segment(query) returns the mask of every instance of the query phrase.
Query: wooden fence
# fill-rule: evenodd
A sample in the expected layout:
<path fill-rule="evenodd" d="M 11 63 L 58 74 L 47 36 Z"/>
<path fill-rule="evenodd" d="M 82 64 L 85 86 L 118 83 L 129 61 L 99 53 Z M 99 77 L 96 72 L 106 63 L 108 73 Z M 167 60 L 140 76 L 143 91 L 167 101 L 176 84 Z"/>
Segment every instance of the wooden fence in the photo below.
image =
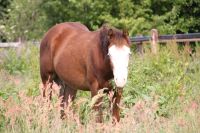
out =
<path fill-rule="evenodd" d="M 165 43 L 170 41 L 177 42 L 184 42 L 189 52 L 191 51 L 189 46 L 190 42 L 200 42 L 200 33 L 194 33 L 182 34 L 166 35 L 159 35 L 157 29 L 152 29 L 151 32 L 151 36 L 142 36 L 142 35 L 134 37 L 131 37 L 131 42 L 136 44 L 137 48 L 137 52 L 142 55 L 143 55 L 144 52 L 143 47 L 143 43 L 150 43 L 151 45 L 151 50 L 153 54 L 157 54 L 158 48 L 158 43 Z"/>
<path fill-rule="evenodd" d="M 18 42 L 0 42 L 0 48 L 11 48 L 9 47 L 15 48 L 20 47 L 23 43 L 24 45 L 24 43 L 20 41 Z M 40 42 L 36 41 L 31 41 L 33 42 L 26 42 L 28 43 L 36 45 L 39 45 Z"/>
<path fill-rule="evenodd" d="M 153 54 L 157 54 L 158 48 L 158 43 L 165 43 L 170 41 L 179 42 L 185 42 L 185 44 L 189 49 L 189 42 L 200 42 L 200 33 L 193 33 L 183 34 L 165 35 L 159 35 L 157 29 L 152 29 L 151 32 L 151 36 L 142 36 L 142 35 L 134 37 L 130 37 L 132 43 L 136 44 L 138 53 L 142 54 L 142 56 L 144 52 L 143 47 L 143 43 L 150 43 L 151 45 L 151 50 Z M 0 43 L 0 48 L 15 47 L 19 47 L 21 43 L 22 42 L 10 42 L 8 43 Z M 39 44 L 39 42 L 34 42 L 35 45 Z"/>
<path fill-rule="evenodd" d="M 20 47 L 18 46 L 22 43 L 20 42 L 6 42 L 4 43 L 0 43 L 0 48 L 4 48 L 13 47 Z"/>

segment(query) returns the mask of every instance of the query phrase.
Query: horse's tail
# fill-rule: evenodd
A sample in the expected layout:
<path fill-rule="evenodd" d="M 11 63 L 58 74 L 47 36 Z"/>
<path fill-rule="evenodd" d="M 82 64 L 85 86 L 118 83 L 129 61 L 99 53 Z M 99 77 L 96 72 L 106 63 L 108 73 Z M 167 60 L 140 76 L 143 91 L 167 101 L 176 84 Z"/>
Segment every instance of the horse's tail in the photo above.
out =
<path fill-rule="evenodd" d="M 47 37 L 46 35 L 41 42 L 40 47 L 40 73 L 43 84 L 45 84 L 48 80 L 48 82 L 52 82 L 52 78 L 53 70 L 52 61 L 51 57 L 50 44 L 48 44 Z"/>
<path fill-rule="evenodd" d="M 52 53 L 51 48 L 53 44 L 52 43 L 51 38 L 48 34 L 48 32 L 42 40 L 40 46 L 40 73 L 43 85 L 45 85 L 47 83 L 53 83 L 53 81 L 59 85 L 63 84 L 62 83 L 61 81 L 55 72 L 53 64 Z"/>

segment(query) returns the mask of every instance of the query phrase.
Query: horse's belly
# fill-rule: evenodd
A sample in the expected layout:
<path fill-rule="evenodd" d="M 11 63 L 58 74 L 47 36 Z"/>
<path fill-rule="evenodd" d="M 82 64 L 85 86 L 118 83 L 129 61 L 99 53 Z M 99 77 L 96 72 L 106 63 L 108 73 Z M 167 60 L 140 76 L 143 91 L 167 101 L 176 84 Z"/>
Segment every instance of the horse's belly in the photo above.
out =
<path fill-rule="evenodd" d="M 85 90 L 89 90 L 88 84 L 86 80 L 85 75 L 82 75 L 84 74 L 78 72 L 75 70 L 73 70 L 73 72 L 68 70 L 60 72 L 59 71 L 59 70 L 56 72 L 59 77 L 62 80 L 69 86 L 75 89 Z"/>
<path fill-rule="evenodd" d="M 53 63 L 56 73 L 65 83 L 74 88 L 84 90 L 89 90 L 89 86 L 87 80 L 86 64 L 87 60 L 87 56 L 88 52 L 87 51 L 88 47 L 85 46 L 87 45 L 80 45 L 80 41 L 79 43 L 71 38 L 73 40 L 63 40 L 66 41 L 61 44 L 63 46 L 58 50 L 60 51 L 56 52 L 53 58 Z"/>
<path fill-rule="evenodd" d="M 85 90 L 89 90 L 88 81 L 87 83 L 86 73 L 83 67 L 76 61 L 72 61 L 76 59 L 73 58 L 72 60 L 72 58 L 67 60 L 67 58 L 62 58 L 64 59 L 59 59 L 54 65 L 56 73 L 61 80 L 62 80 L 69 86 L 74 88 L 75 89 Z"/>
<path fill-rule="evenodd" d="M 85 79 L 81 78 L 80 74 L 79 77 L 74 77 L 76 78 L 69 76 L 69 78 L 64 77 L 63 79 L 66 84 L 71 87 L 75 89 L 83 90 L 87 90 L 85 91 L 89 90 L 89 88 L 87 84 L 84 80 Z"/>

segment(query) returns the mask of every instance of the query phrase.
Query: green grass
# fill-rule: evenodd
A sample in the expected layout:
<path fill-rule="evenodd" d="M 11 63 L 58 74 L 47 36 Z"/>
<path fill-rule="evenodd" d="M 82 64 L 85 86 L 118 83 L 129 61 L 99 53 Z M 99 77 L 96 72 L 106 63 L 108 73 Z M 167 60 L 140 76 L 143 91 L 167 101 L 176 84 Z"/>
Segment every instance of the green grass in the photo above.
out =
<path fill-rule="evenodd" d="M 58 107 L 58 100 L 56 96 L 53 97 L 53 100 L 50 104 L 41 99 L 39 87 L 40 80 L 39 71 L 39 48 L 30 44 L 25 44 L 27 45 L 19 49 L 0 49 L 0 132 L 74 132 L 131 132 L 129 131 L 141 133 L 146 132 L 158 133 L 178 132 L 189 133 L 198 132 L 200 128 L 200 77 L 200 47 L 196 46 L 196 52 L 191 56 L 182 49 L 177 50 L 177 44 L 169 44 L 160 48 L 158 55 L 151 55 L 148 45 L 145 49 L 145 53 L 143 57 L 136 54 L 133 54 L 130 60 L 129 75 L 128 81 L 123 93 L 121 119 L 117 126 L 113 126 L 108 106 L 108 98 L 104 96 L 104 101 L 103 105 L 104 111 L 104 123 L 102 124 L 95 123 L 94 114 L 90 107 L 91 101 L 89 92 L 85 92 L 79 91 L 77 98 L 73 104 L 67 109 L 68 117 L 66 120 L 60 121 Z"/>

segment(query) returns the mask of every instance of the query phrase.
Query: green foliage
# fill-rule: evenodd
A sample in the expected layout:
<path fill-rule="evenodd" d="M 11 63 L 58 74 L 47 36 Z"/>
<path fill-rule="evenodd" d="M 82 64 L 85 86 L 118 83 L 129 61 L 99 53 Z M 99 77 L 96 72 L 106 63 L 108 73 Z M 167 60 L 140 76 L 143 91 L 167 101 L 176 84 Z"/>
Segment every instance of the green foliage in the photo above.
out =
<path fill-rule="evenodd" d="M 44 8 L 47 14 L 47 18 L 49 18 L 49 27 L 57 23 L 67 21 L 79 21 L 87 25 L 91 29 L 95 29 L 99 27 L 103 23 L 107 22 L 114 26 L 119 27 L 125 27 L 129 29 L 130 35 L 141 34 L 149 34 L 150 29 L 154 28 L 158 29 L 160 33 L 164 33 L 189 32 L 199 32 L 199 23 L 200 19 L 198 17 L 200 12 L 199 8 L 200 4 L 199 1 L 192 0 L 178 1 L 171 1 L 163 0 L 165 1 L 152 0 L 154 1 L 148 0 L 143 1 L 129 0 L 124 1 L 120 0 L 115 1 L 111 0 L 107 1 L 105 0 L 99 1 L 95 1 L 89 0 L 79 1 L 75 0 L 69 1 L 55 0 L 57 1 L 45 1 Z"/>
<path fill-rule="evenodd" d="M 45 0 L 44 1 L 43 9 L 45 10 L 48 20 L 49 18 L 48 25 L 49 26 L 51 26 L 57 23 L 59 23 L 67 21 L 79 21 L 86 25 L 91 29 L 96 29 L 100 24 L 101 26 L 102 22 L 100 19 L 100 16 L 105 14 L 109 11 L 111 6 L 109 2 L 104 0 L 102 1 L 82 0 L 83 1 L 73 0 L 66 1 L 62 0 L 57 0 L 53 1 Z"/>
<path fill-rule="evenodd" d="M 27 45 L 18 49 L 19 50 L 14 49 L 10 49 L 1 53 L 0 60 L 4 60 L 3 61 L 0 66 L 0 80 L 3 81 L 0 85 L 0 95 L 3 99 L 7 99 L 10 95 L 11 96 L 17 97 L 15 96 L 19 94 L 17 93 L 24 88 L 26 88 L 27 95 L 32 95 L 30 96 L 38 95 L 39 91 L 38 86 L 40 81 L 39 76 L 39 68 L 38 64 L 39 54 L 38 47 L 33 45 L 25 44 Z"/>
<path fill-rule="evenodd" d="M 196 74 L 199 73 L 199 68 L 200 64 L 195 61 L 190 57 L 184 54 L 183 50 L 181 55 L 173 52 L 173 48 L 169 48 L 163 47 L 161 51 L 157 57 L 153 56 L 149 56 L 149 52 L 143 59 L 133 57 L 134 59 L 130 66 L 130 73 L 128 83 L 124 93 L 125 98 L 124 101 L 128 107 L 132 106 L 136 103 L 138 98 L 142 98 L 148 101 L 149 100 L 153 99 L 155 95 L 158 99 L 160 107 L 157 111 L 158 115 L 167 116 L 179 107 L 178 97 L 181 97 L 182 95 L 189 94 L 190 96 L 190 93 L 198 83 L 197 76 Z M 196 68 L 193 73 L 188 72 L 192 66 Z M 193 75 L 191 78 L 191 74 Z M 192 79 L 195 78 L 195 80 Z"/>
<path fill-rule="evenodd" d="M 11 74 L 24 73 L 27 71 L 28 67 L 28 62 L 27 62 L 28 60 L 26 56 L 27 55 L 19 54 L 21 55 L 17 55 L 17 53 L 15 49 L 10 49 L 7 54 L 6 53 L 5 59 L 2 65 L 2 67 L 6 70 Z"/>
<path fill-rule="evenodd" d="M 200 7 L 199 9 L 200 3 L 198 0 L 178 0 L 176 1 L 161 1 L 157 3 L 157 1 L 153 3 L 153 11 L 156 15 L 153 16 L 153 19 L 158 21 L 159 23 L 158 28 L 161 33 L 174 33 L 179 32 L 177 33 L 194 32 L 199 32 L 199 23 L 200 19 L 197 17 L 200 13 Z"/>
<path fill-rule="evenodd" d="M 9 5 L 9 2 L 3 2 L 3 6 L 0 6 L 0 10 L 3 10 L 2 14 L 3 18 L 0 22 L 0 32 L 5 39 L 10 40 L 15 40 L 20 37 L 25 40 L 41 38 L 45 31 L 52 26 L 58 23 L 69 21 L 78 21 L 84 24 L 90 28 L 88 29 L 94 30 L 100 27 L 104 23 L 108 23 L 115 27 L 122 28 L 127 28 L 129 31 L 131 36 L 140 35 L 140 34 L 147 35 L 152 28 L 157 28 L 160 34 L 166 34 L 194 32 L 200 32 L 200 17 L 199 19 L 200 11 L 200 1 L 196 0 L 178 0 L 174 1 L 170 0 L 142 0 L 144 1 L 138 0 L 103 0 L 99 1 L 89 0 L 84 0 L 80 1 L 76 0 L 33 0 L 35 1 L 27 0 L 12 0 Z"/>
<path fill-rule="evenodd" d="M 41 38 L 42 34 L 44 31 L 45 27 L 44 22 L 46 18 L 45 17 L 43 14 L 43 11 L 39 8 L 42 1 L 38 0 L 33 0 L 35 1 L 29 0 L 13 0 L 10 5 L 7 9 L 7 15 L 5 15 L 4 19 L 0 22 L 1 28 L 0 28 L 6 37 L 7 40 L 16 40 L 19 38 L 21 38 L 23 40 L 27 40 Z"/>
<path fill-rule="evenodd" d="M 5 15 L 7 12 L 7 8 L 9 5 L 11 1 L 12 0 L 0 0 L 0 19 L 2 19 Z"/>
<path fill-rule="evenodd" d="M 32 45 L 26 44 L 28 46 L 22 46 L 16 49 L 14 47 L 12 50 L 12 48 L 6 51 L 2 52 L 3 56 L 3 61 L 1 65 L 0 66 L 2 68 L 9 72 L 11 74 L 18 74 L 23 73 L 23 74 L 28 72 L 29 71 L 34 75 L 35 75 L 35 71 L 38 70 L 38 61 L 37 57 L 39 56 L 38 52 L 38 48 L 37 47 Z"/>
<path fill-rule="evenodd" d="M 4 18 L 7 14 L 8 13 L 7 9 L 10 4 L 11 1 L 9 0 L 0 0 L 0 22 L 1 24 L 1 20 L 4 19 Z M 5 37 L 5 33 L 1 30 L 5 27 L 0 24 L 0 41 L 3 40 L 1 41 L 5 41 L 6 35 Z"/>

